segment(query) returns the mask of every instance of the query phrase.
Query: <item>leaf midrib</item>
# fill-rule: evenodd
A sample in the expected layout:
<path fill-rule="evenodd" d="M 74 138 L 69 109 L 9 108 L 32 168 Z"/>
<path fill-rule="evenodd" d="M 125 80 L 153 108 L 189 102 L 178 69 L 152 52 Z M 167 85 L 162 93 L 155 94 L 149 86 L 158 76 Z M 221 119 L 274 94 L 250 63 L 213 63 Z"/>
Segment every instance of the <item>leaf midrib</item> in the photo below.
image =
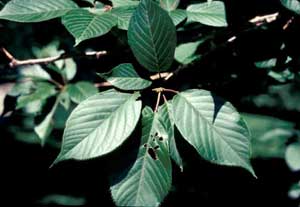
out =
<path fill-rule="evenodd" d="M 72 8 L 68 9 L 64 9 L 50 10 L 49 10 L 41 12 L 24 13 L 6 14 L 4 12 L 4 15 L 0 15 L 0 17 L 10 17 L 24 15 L 29 15 L 38 14 L 42 14 L 54 12 L 70 12 L 68 11 L 79 9 L 77 8 Z"/>
<path fill-rule="evenodd" d="M 147 151 L 148 151 L 151 139 L 151 133 L 153 130 L 154 126 L 154 122 L 156 118 L 156 114 L 154 112 L 153 118 L 151 124 L 151 130 L 148 132 L 150 132 L 148 136 L 147 145 L 147 147 L 146 147 L 144 155 L 141 156 L 140 158 L 141 158 L 143 163 L 141 169 L 141 175 L 139 180 L 137 192 L 136 194 L 138 195 L 140 194 L 140 190 L 142 185 L 142 180 L 145 180 L 141 178 L 143 178 L 145 173 L 145 168 L 147 167 L 145 167 L 147 159 Z M 135 204 L 137 204 L 137 202 L 138 196 L 136 196 L 135 200 Z"/>
<path fill-rule="evenodd" d="M 63 156 L 63 157 L 67 155 L 69 153 L 77 146 L 89 137 L 90 135 L 91 134 L 100 127 L 108 120 L 109 120 L 120 110 L 130 101 L 135 97 L 135 94 L 133 94 L 117 108 L 118 109 L 114 111 L 107 117 L 106 117 L 104 121 L 99 125 L 91 131 L 90 131 L 88 135 L 86 136 L 79 142 L 71 148 L 68 152 L 61 156 Z M 62 143 L 62 146 L 64 146 L 64 143 Z"/>

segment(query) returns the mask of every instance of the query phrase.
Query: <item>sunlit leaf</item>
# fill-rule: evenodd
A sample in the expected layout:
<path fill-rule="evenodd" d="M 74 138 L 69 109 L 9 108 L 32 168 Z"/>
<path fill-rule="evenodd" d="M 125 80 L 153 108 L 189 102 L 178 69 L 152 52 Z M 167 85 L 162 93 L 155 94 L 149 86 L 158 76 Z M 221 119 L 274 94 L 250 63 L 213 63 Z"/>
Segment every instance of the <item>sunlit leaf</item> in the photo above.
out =
<path fill-rule="evenodd" d="M 208 91 L 194 89 L 196 90 L 188 90 L 180 93 L 174 97 L 172 107 L 175 124 L 182 135 L 198 152 L 203 158 L 214 163 L 229 166 L 237 166 L 245 168 L 254 175 L 255 175 L 250 163 L 250 134 L 244 121 L 236 110 L 231 104 L 220 99 L 214 96 Z"/>
<path fill-rule="evenodd" d="M 13 21 L 22 22 L 38 22 L 47 20 L 59 17 L 64 15 L 68 12 L 79 7 L 72 1 L 70 0 L 54 0 L 56 1 L 48 0 L 10 0 L 0 12 L 0 19 L 4 19 Z"/>
<path fill-rule="evenodd" d="M 54 163 L 68 159 L 73 159 L 84 160 L 94 158 L 111 152 L 117 148 L 127 139 L 134 129 L 139 119 L 141 108 L 141 101 L 135 100 L 139 97 L 139 93 L 130 94 L 118 92 L 114 90 L 110 90 L 95 95 L 80 103 L 71 114 L 66 123 L 66 126 L 63 137 L 63 142 L 60 154 Z"/>
<path fill-rule="evenodd" d="M 113 199 L 117 206 L 133 206 L 139 207 L 143 206 L 154 207 L 159 206 L 162 201 L 167 194 L 171 187 L 172 178 L 171 165 L 168 148 L 168 135 L 159 118 L 160 114 L 155 114 L 148 106 L 143 110 L 142 125 L 142 137 L 137 159 L 126 175 L 119 179 L 119 182 L 113 184 L 111 188 Z"/>

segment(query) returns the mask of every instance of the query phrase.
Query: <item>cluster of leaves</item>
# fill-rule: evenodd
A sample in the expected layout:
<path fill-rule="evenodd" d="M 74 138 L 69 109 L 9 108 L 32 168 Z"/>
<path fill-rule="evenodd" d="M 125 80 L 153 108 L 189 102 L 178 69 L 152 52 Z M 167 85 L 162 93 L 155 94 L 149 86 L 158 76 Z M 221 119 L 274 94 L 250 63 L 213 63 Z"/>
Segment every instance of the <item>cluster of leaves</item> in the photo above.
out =
<path fill-rule="evenodd" d="M 43 143 L 51 131 L 52 118 L 59 103 L 68 109 L 71 101 L 79 104 L 73 111 L 66 122 L 61 151 L 54 163 L 70 159 L 85 160 L 106 155 L 120 147 L 130 136 L 140 121 L 142 126 L 137 156 L 135 161 L 115 179 L 111 183 L 111 191 L 114 202 L 119 206 L 158 206 L 170 190 L 172 181 L 172 172 L 171 157 L 182 170 L 182 160 L 176 146 L 175 127 L 183 137 L 205 160 L 221 165 L 242 167 L 255 175 L 250 163 L 250 134 L 244 120 L 232 105 L 208 91 L 200 89 L 191 89 L 180 92 L 162 87 L 152 89 L 157 95 L 157 104 L 153 110 L 140 100 L 141 91 L 150 87 L 153 81 L 140 77 L 137 71 L 131 63 L 125 63 L 117 66 L 107 73 L 100 73 L 100 77 L 110 83 L 115 88 L 98 93 L 94 85 L 88 82 L 69 83 L 74 77 L 76 73 L 76 65 L 72 59 L 58 61 L 47 67 L 60 75 L 65 85 L 58 84 L 42 67 L 37 65 L 26 68 L 19 68 L 23 78 L 11 94 L 18 96 L 17 109 L 26 107 L 29 112 L 38 113 L 50 96 L 56 96 L 56 100 L 50 112 L 45 118 L 35 129 Z M 141 66 L 149 73 L 159 73 L 171 70 L 174 59 L 183 64 L 187 64 L 199 58 L 194 54 L 201 41 L 184 44 L 176 48 L 176 26 L 186 19 L 186 22 L 197 22 L 210 26 L 222 27 L 227 25 L 224 4 L 220 1 L 210 1 L 202 3 L 189 5 L 185 10 L 177 9 L 180 0 L 143 0 L 139 1 L 129 0 L 112 0 L 112 8 L 90 0 L 91 8 L 80 7 L 71 0 L 59 0 L 55 1 L 45 0 L 10 0 L 0 12 L 0 19 L 21 22 L 38 22 L 60 17 L 64 26 L 75 37 L 76 45 L 85 40 L 103 35 L 110 31 L 114 27 L 128 31 L 128 43 L 135 57 Z M 174 93 L 173 99 L 167 100 L 165 93 Z M 40 56 L 44 52 L 36 50 L 36 55 Z M 165 102 L 160 106 L 161 98 Z M 54 48 L 55 54 L 59 50 Z"/>

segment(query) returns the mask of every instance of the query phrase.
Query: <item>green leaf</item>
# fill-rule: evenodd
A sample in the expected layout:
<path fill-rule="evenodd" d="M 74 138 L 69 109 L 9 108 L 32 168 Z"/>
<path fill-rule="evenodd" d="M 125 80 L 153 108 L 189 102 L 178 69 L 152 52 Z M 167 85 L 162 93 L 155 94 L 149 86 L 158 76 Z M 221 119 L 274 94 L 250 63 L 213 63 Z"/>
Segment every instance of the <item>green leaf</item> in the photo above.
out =
<path fill-rule="evenodd" d="M 171 187 L 172 177 L 172 172 L 167 140 L 168 139 L 168 135 L 159 118 L 159 114 L 154 114 L 152 110 L 148 107 L 143 110 L 142 125 L 142 137 L 137 159 L 127 174 L 117 181 L 119 182 L 111 186 L 111 191 L 113 199 L 117 206 L 135 206 L 142 207 L 140 206 L 155 207 L 159 205 L 167 194 Z"/>
<path fill-rule="evenodd" d="M 19 109 L 24 107 L 28 104 L 32 102 L 45 100 L 46 99 L 56 94 L 55 86 L 51 84 L 44 82 L 40 82 L 39 84 L 38 82 L 36 89 L 33 93 L 25 95 L 20 96 L 17 100 L 17 104 L 16 108 Z"/>
<path fill-rule="evenodd" d="M 22 77 L 34 79 L 41 80 L 51 80 L 51 78 L 49 74 L 39 65 L 28 65 L 30 66 L 25 66 L 20 68 L 19 70 Z"/>
<path fill-rule="evenodd" d="M 179 167 L 181 170 L 182 172 L 183 170 L 183 164 L 182 159 L 177 148 L 177 147 L 174 134 L 174 120 L 172 112 L 172 104 L 168 102 L 159 107 L 158 114 L 159 112 L 161 121 L 165 128 L 168 134 L 169 140 L 169 148 L 171 157 Z"/>
<path fill-rule="evenodd" d="M 78 104 L 80 103 L 91 96 L 95 95 L 98 91 L 98 90 L 92 83 L 88 82 L 81 81 L 74 84 L 69 84 L 67 87 L 67 92 L 73 102 Z"/>
<path fill-rule="evenodd" d="M 136 7 L 134 6 L 128 6 L 126 7 L 120 7 L 114 8 L 111 10 L 111 14 L 116 17 L 118 22 L 117 25 L 119 29 L 128 30 L 130 20 L 134 11 L 135 11 Z"/>
<path fill-rule="evenodd" d="M 180 0 L 160 0 L 160 3 L 161 7 L 168 11 L 172 11 L 176 9 L 178 6 L 180 2 Z"/>
<path fill-rule="evenodd" d="M 286 142 L 295 134 L 294 129 L 295 125 L 294 123 L 268 116 L 264 116 L 255 114 L 247 114 L 243 113 L 242 116 L 245 120 L 249 128 L 252 133 L 252 141 L 251 139 L 252 145 L 252 158 L 262 158 L 266 159 L 273 158 L 284 158 L 286 147 Z"/>
<path fill-rule="evenodd" d="M 186 19 L 187 15 L 186 11 L 181 9 L 176 9 L 178 10 L 170 11 L 169 14 L 170 16 L 173 21 L 174 25 L 176 26 L 182 22 L 182 21 Z"/>
<path fill-rule="evenodd" d="M 72 59 L 67 59 L 65 60 L 64 61 L 64 65 L 63 63 L 64 68 L 63 69 L 63 73 L 65 77 L 68 81 L 73 79 L 75 76 L 77 72 L 77 66 L 74 60 Z"/>
<path fill-rule="evenodd" d="M 55 18 L 60 17 L 64 15 L 68 12 L 79 7 L 72 1 L 70 0 L 54 0 L 56 1 L 48 0 L 10 0 L 0 12 L 0 19 L 4 19 L 19 22 L 37 22 L 44 21 Z"/>
<path fill-rule="evenodd" d="M 239 114 L 231 104 L 220 99 L 214 96 L 208 91 L 194 89 L 196 90 L 189 90 L 180 93 L 173 98 L 173 112 L 175 124 L 182 135 L 198 152 L 203 158 L 214 163 L 229 166 L 239 166 L 245 168 L 255 176 L 255 174 L 250 163 L 250 134 L 246 125 L 246 124 Z"/>
<path fill-rule="evenodd" d="M 282 5 L 286 7 L 288 9 L 298 14 L 300 14 L 300 1 L 298 0 L 281 0 Z"/>
<path fill-rule="evenodd" d="M 188 5 L 187 11 L 188 21 L 192 21 L 199 22 L 206 25 L 211 26 L 219 27 L 223 27 L 227 26 L 226 15 L 224 3 L 220 1 L 212 1 L 211 3 L 207 2 L 205 3 L 193 4 L 189 6 Z"/>
<path fill-rule="evenodd" d="M 113 8 L 120 7 L 132 6 L 136 6 L 141 2 L 138 0 L 111 0 L 112 4 L 113 4 Z"/>
<path fill-rule="evenodd" d="M 134 13 L 130 21 L 128 32 L 128 41 L 131 48 L 135 56 L 141 65 L 142 65 L 148 70 L 153 72 L 164 71 L 168 70 L 170 68 L 174 58 L 174 54 L 176 45 L 176 29 L 170 17 L 166 11 L 159 7 L 154 1 L 150 0 L 142 0 L 138 7 Z"/>
<path fill-rule="evenodd" d="M 256 62 L 255 61 L 255 66 L 258 68 L 272 68 L 276 66 L 277 60 L 276 58 L 272 58 L 272 59 Z"/>
<path fill-rule="evenodd" d="M 104 155 L 111 152 L 120 146 L 130 135 L 134 129 L 139 119 L 141 108 L 141 101 L 135 101 L 140 96 L 139 93 L 130 94 L 118 92 L 114 90 L 110 90 L 95 95 L 80 103 L 71 114 L 66 123 L 61 151 L 54 163 L 54 164 L 62 160 L 73 159 L 84 160 L 93 158 Z"/>
<path fill-rule="evenodd" d="M 103 12 L 105 11 L 94 13 L 84 9 L 78 9 L 70 12 L 62 18 L 62 22 L 68 31 L 75 37 L 76 41 L 76 45 L 77 45 L 81 42 L 88 39 L 98 37 L 107 33 L 117 24 L 117 19 L 112 15 L 108 12 Z"/>
<path fill-rule="evenodd" d="M 300 143 L 293 143 L 288 146 L 285 154 L 285 158 L 287 163 L 291 170 L 295 171 L 299 171 L 300 169 Z"/>
<path fill-rule="evenodd" d="M 176 61 L 177 61 L 182 64 L 188 64 L 192 62 L 200 57 L 201 56 L 194 53 L 196 52 L 198 47 L 203 41 L 198 41 L 196 42 L 191 42 L 182 44 L 177 47 L 175 51 L 175 57 Z"/>
<path fill-rule="evenodd" d="M 43 147 L 46 142 L 47 137 L 48 138 L 52 131 L 54 125 L 53 121 L 53 117 L 58 105 L 60 97 L 58 97 L 56 101 L 51 110 L 42 122 L 34 128 L 34 130 L 40 139 L 42 145 Z"/>
<path fill-rule="evenodd" d="M 149 87 L 152 83 L 152 82 L 141 78 L 137 73 L 133 67 L 132 64 L 122 64 L 114 68 L 110 72 L 106 73 L 98 74 L 99 76 L 103 78 L 114 86 L 120 89 L 125 90 L 141 90 Z"/>
<path fill-rule="evenodd" d="M 295 74 L 288 69 L 283 70 L 285 71 L 278 71 L 280 72 L 274 71 L 269 71 L 268 76 L 269 76 L 277 81 L 281 83 L 285 83 L 294 79 L 295 78 Z"/>

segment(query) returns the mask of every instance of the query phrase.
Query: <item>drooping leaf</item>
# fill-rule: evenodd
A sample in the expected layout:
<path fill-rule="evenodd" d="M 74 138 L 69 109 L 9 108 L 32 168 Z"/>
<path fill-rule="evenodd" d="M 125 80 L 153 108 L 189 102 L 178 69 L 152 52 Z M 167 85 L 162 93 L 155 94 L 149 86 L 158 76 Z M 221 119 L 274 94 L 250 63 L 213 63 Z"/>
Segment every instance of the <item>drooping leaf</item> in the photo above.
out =
<path fill-rule="evenodd" d="M 150 86 L 152 82 L 141 78 L 137 73 L 133 67 L 132 64 L 122 64 L 112 69 L 109 73 L 105 73 L 99 74 L 98 75 L 103 78 L 114 86 L 120 89 L 125 90 L 141 90 L 146 88 Z"/>
<path fill-rule="evenodd" d="M 288 146 L 286 150 L 285 157 L 287 163 L 291 170 L 296 171 L 300 171 L 300 143 L 293 143 Z"/>
<path fill-rule="evenodd" d="M 56 94 L 55 86 L 51 84 L 45 82 L 41 82 L 37 84 L 35 91 L 29 94 L 20 96 L 17 100 L 17 104 L 16 108 L 19 109 L 24 107 L 28 104 L 32 102 L 45 100 L 46 99 Z"/>
<path fill-rule="evenodd" d="M 134 11 L 135 11 L 136 7 L 134 6 L 125 6 L 121 7 L 114 8 L 111 10 L 111 14 L 116 17 L 118 22 L 117 25 L 119 29 L 128 30 L 130 20 Z"/>
<path fill-rule="evenodd" d="M 137 6 L 140 2 L 139 0 L 111 0 L 112 3 L 114 8 L 119 7 L 133 6 Z"/>
<path fill-rule="evenodd" d="M 198 152 L 203 158 L 214 163 L 229 166 L 239 166 L 246 169 L 255 175 L 250 163 L 250 134 L 246 125 L 246 124 L 239 114 L 231 104 L 220 99 L 214 96 L 208 91 L 195 89 L 182 92 L 175 96 L 173 100 L 173 113 L 175 124 L 182 135 Z"/>
<path fill-rule="evenodd" d="M 227 26 L 226 15 L 224 3 L 220 1 L 211 1 L 213 2 L 209 2 L 194 4 L 188 6 L 187 11 L 188 20 L 191 21 L 199 22 L 206 25 L 218 27 L 223 27 Z"/>
<path fill-rule="evenodd" d="M 197 41 L 195 42 L 191 42 L 182 44 L 177 47 L 175 51 L 175 57 L 176 61 L 177 61 L 182 64 L 188 64 L 192 62 L 200 57 L 200 55 L 194 53 L 196 52 L 198 47 L 203 41 Z"/>
<path fill-rule="evenodd" d="M 282 5 L 286 7 L 288 9 L 298 14 L 300 14 L 300 1 L 298 0 L 281 0 Z"/>
<path fill-rule="evenodd" d="M 67 87 L 67 92 L 73 102 L 78 104 L 91 96 L 95 95 L 98 91 L 97 89 L 92 83 L 88 82 L 81 81 L 74 84 L 69 84 Z"/>
<path fill-rule="evenodd" d="M 178 10 L 170 11 L 169 14 L 170 16 L 175 26 L 176 26 L 182 22 L 182 21 L 186 19 L 187 15 L 186 11 L 181 9 L 176 9 Z"/>
<path fill-rule="evenodd" d="M 178 6 L 180 2 L 180 0 L 160 0 L 160 3 L 161 7 L 168 11 L 172 11 L 176 9 Z"/>
<path fill-rule="evenodd" d="M 87 10 L 83 9 L 78 9 L 70 12 L 62 18 L 62 22 L 68 31 L 74 36 L 76 41 L 76 45 L 77 45 L 81 42 L 88 39 L 98 37 L 107 33 L 117 24 L 117 20 L 113 15 L 108 12 L 103 11 L 95 13 L 93 13 Z"/>
<path fill-rule="evenodd" d="M 137 159 L 127 174 L 120 179 L 119 182 L 115 183 L 111 186 L 111 191 L 113 199 L 117 206 L 135 206 L 139 207 L 143 206 L 152 207 L 160 206 L 159 205 L 167 194 L 171 187 L 172 177 L 171 165 L 168 148 L 168 135 L 159 118 L 160 114 L 155 114 L 148 106 L 143 110 L 142 125 L 142 137 Z"/>
<path fill-rule="evenodd" d="M 135 101 L 139 97 L 139 93 L 130 94 L 118 92 L 114 90 L 110 90 L 95 95 L 80 103 L 71 114 L 66 123 L 61 151 L 54 163 L 68 159 L 73 159 L 84 160 L 93 158 L 104 155 L 111 152 L 121 145 L 129 136 L 134 129 L 139 119 L 141 108 L 141 101 Z"/>
<path fill-rule="evenodd" d="M 60 97 L 58 97 L 50 112 L 49 112 L 45 118 L 41 123 L 36 126 L 35 126 L 34 130 L 40 139 L 42 146 L 46 143 L 46 140 L 49 136 L 53 129 L 53 125 L 54 125 L 53 121 L 53 117 L 59 102 Z"/>
<path fill-rule="evenodd" d="M 171 157 L 179 167 L 181 170 L 182 172 L 183 170 L 183 164 L 182 159 L 177 148 L 177 147 L 174 134 L 174 120 L 172 112 L 172 104 L 168 102 L 159 107 L 159 111 L 161 121 L 165 128 L 168 134 L 169 140 L 169 148 Z"/>
<path fill-rule="evenodd" d="M 54 0 L 56 1 L 48 0 L 10 0 L 0 12 L 0 19 L 4 19 L 19 22 L 37 22 L 44 21 L 55 18 L 60 17 L 64 15 L 68 12 L 74 9 L 77 9 L 78 7 L 73 1 L 69 0 Z"/>
<path fill-rule="evenodd" d="M 135 11 L 130 21 L 128 32 L 128 41 L 131 48 L 135 56 L 141 65 L 142 65 L 148 70 L 153 72 L 164 71 L 168 70 L 173 62 L 175 49 L 176 45 L 176 30 L 171 18 L 170 17 L 167 12 L 157 5 L 154 1 L 150 0 L 142 0 L 138 7 Z"/>

